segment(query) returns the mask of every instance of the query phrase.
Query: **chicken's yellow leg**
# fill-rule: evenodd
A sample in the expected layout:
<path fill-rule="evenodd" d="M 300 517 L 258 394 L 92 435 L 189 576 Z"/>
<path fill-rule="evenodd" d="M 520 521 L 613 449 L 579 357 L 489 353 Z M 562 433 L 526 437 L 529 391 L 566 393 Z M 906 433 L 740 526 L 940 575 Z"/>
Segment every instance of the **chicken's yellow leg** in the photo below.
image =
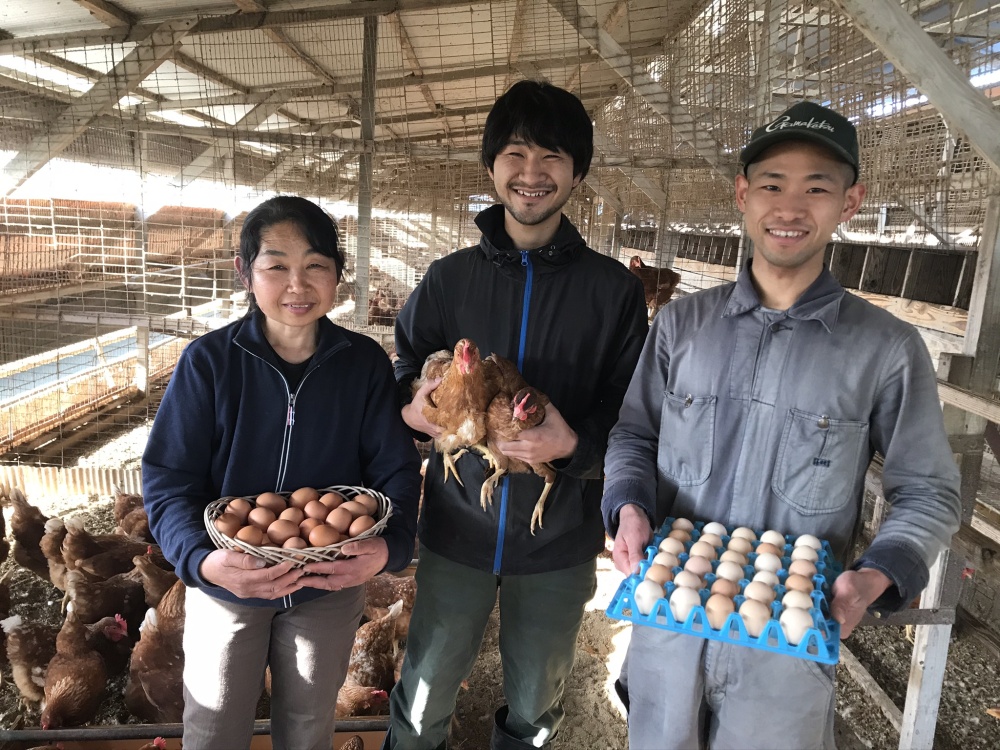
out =
<path fill-rule="evenodd" d="M 555 480 L 550 481 L 546 481 L 542 492 L 534 508 L 531 519 L 531 534 L 535 536 L 536 524 L 538 528 L 542 528 L 542 518 L 545 501 L 553 485 Z"/>
<path fill-rule="evenodd" d="M 492 505 L 492 496 L 495 489 L 500 480 L 507 472 L 498 467 L 483 483 L 481 490 L 481 508 L 485 511 L 488 503 Z"/>
<path fill-rule="evenodd" d="M 468 452 L 466 449 L 462 448 L 453 455 L 443 452 L 441 454 L 444 467 L 444 481 L 448 481 L 449 472 L 454 476 L 459 485 L 464 488 L 464 484 L 461 479 L 458 473 L 454 462 L 458 460 L 462 456 Z"/>

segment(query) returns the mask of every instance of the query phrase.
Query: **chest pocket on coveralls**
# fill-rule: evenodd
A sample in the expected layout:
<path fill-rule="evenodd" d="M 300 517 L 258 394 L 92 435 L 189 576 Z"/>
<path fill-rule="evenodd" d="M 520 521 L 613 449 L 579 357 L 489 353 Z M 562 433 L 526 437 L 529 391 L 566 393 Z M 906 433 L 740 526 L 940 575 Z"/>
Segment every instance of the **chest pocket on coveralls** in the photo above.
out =
<path fill-rule="evenodd" d="M 662 472 L 676 482 L 678 486 L 691 486 L 703 483 L 710 477 L 712 467 L 714 443 L 715 419 L 717 396 L 696 397 L 665 392 L 662 406 L 659 437 L 658 466 Z"/>
<path fill-rule="evenodd" d="M 828 416 L 790 409 L 785 421 L 772 481 L 772 488 L 786 503 L 801 513 L 808 515 L 815 515 L 840 511 L 853 500 L 851 494 L 856 480 L 861 452 L 867 444 L 869 427 L 867 422 L 832 419 Z"/>

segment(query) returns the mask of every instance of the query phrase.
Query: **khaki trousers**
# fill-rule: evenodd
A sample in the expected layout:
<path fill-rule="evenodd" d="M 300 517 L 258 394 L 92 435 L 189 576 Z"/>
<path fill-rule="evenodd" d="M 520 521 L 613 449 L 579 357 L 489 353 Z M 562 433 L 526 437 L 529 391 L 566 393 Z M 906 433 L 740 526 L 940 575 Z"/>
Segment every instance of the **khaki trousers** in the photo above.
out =
<path fill-rule="evenodd" d="M 256 706 L 263 687 L 265 667 L 270 664 L 272 677 L 271 730 L 274 750 L 330 750 L 333 736 L 336 697 L 345 677 L 355 633 L 363 608 L 364 586 L 332 593 L 286 610 L 239 605 L 212 598 L 199 589 L 187 589 L 184 641 L 184 723 L 183 742 L 185 750 L 239 750 L 250 746 Z"/>

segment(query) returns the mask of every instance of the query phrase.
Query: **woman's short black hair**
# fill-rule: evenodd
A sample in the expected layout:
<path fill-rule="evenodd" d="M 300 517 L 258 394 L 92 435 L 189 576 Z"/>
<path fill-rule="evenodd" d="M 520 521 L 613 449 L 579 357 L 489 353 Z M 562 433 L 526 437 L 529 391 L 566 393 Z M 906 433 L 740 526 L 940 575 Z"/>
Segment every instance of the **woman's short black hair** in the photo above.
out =
<path fill-rule="evenodd" d="M 302 197 L 282 195 L 264 201 L 249 212 L 244 220 L 241 232 L 239 253 L 245 274 L 249 277 L 252 265 L 260 251 L 263 232 L 270 227 L 285 222 L 294 222 L 315 251 L 334 260 L 338 282 L 341 280 L 346 259 L 340 249 L 339 230 L 337 224 L 320 206 Z M 248 292 L 250 310 L 256 310 L 256 302 L 252 293 Z"/>
<path fill-rule="evenodd" d="M 524 80 L 515 84 L 497 100 L 486 119 L 481 154 L 483 164 L 492 171 L 495 158 L 510 141 L 517 139 L 553 151 L 560 151 L 571 155 L 574 165 L 574 176 L 587 177 L 593 154 L 593 128 L 591 120 L 580 100 L 570 92 L 544 82 Z"/>

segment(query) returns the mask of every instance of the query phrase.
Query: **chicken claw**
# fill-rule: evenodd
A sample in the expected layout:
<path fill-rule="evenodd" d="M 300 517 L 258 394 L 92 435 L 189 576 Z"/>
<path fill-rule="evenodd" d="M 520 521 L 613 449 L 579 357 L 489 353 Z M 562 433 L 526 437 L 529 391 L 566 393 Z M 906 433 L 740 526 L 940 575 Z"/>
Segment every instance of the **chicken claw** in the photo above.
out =
<path fill-rule="evenodd" d="M 456 461 L 469 451 L 463 448 L 453 454 L 443 453 L 441 454 L 444 467 L 444 481 L 448 481 L 449 472 L 454 476 L 459 485 L 464 488 L 464 484 L 461 479 L 458 473 L 454 462 Z"/>
<path fill-rule="evenodd" d="M 484 511 L 487 509 L 487 504 L 492 505 L 492 499 L 493 493 L 500 480 L 507 472 L 497 469 L 491 475 L 487 477 L 482 486 L 481 491 L 481 506 Z"/>
<path fill-rule="evenodd" d="M 531 520 L 530 531 L 534 537 L 537 523 L 537 528 L 543 528 L 542 521 L 543 508 L 547 497 L 554 483 L 554 480 L 550 481 L 546 481 L 542 492 L 533 510 Z"/>

